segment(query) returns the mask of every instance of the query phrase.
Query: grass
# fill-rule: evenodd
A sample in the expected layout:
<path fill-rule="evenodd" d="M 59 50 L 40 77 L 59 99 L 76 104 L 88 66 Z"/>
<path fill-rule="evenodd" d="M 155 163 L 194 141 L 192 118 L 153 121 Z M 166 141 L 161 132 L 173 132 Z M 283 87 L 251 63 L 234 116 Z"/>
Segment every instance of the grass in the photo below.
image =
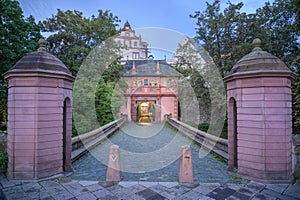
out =
<path fill-rule="evenodd" d="M 232 180 L 238 184 L 242 184 L 243 183 L 243 179 L 240 177 L 239 177 L 235 174 L 233 175 L 231 175 L 230 178 Z"/>
<path fill-rule="evenodd" d="M 212 152 L 209 153 L 211 154 L 213 158 L 226 164 L 228 163 L 227 160 L 221 157 L 216 155 Z"/>

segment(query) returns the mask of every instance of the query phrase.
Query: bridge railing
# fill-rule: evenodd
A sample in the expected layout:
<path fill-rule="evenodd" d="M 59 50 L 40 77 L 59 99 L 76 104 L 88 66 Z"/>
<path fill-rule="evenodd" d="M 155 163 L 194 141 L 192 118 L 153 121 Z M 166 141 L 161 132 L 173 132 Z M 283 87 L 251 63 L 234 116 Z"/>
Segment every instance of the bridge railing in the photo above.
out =
<path fill-rule="evenodd" d="M 123 125 L 125 121 L 124 118 L 121 118 L 100 127 L 99 128 L 72 138 L 72 161 L 74 161 L 78 159 L 83 155 L 89 150 L 93 148 L 99 144 L 104 140 L 115 132 Z"/>
<path fill-rule="evenodd" d="M 173 118 L 167 118 L 167 123 L 181 133 L 186 136 L 193 140 L 199 144 L 204 148 L 208 150 L 210 150 L 215 154 L 227 160 L 228 160 L 228 140 L 214 136 L 203 131 L 199 130 L 184 123 Z"/>

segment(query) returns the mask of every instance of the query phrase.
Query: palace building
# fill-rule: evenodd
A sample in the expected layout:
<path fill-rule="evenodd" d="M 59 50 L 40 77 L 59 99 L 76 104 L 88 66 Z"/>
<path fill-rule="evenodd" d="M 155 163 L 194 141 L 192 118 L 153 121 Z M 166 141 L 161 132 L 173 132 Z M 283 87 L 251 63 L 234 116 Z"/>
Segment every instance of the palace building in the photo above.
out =
<path fill-rule="evenodd" d="M 147 60 L 127 60 L 125 65 L 127 72 L 123 74 L 122 78 L 128 84 L 128 88 L 124 95 L 126 98 L 126 103 L 121 108 L 121 113 L 127 115 L 129 121 L 139 122 L 160 122 L 165 120 L 165 115 L 171 115 L 175 118 L 178 118 L 178 101 L 177 97 L 178 91 L 177 87 L 180 74 L 164 60 L 155 60 L 149 59 Z"/>
<path fill-rule="evenodd" d="M 120 112 L 123 115 L 127 115 L 127 120 L 139 123 L 160 122 L 165 120 L 165 115 L 171 114 L 173 118 L 178 118 L 178 101 L 177 97 L 178 91 L 177 87 L 180 74 L 170 65 L 164 60 L 154 60 L 152 55 L 148 56 L 148 43 L 144 42 L 140 36 L 136 36 L 128 21 L 127 21 L 121 30 L 120 34 L 113 39 L 121 48 L 122 63 L 125 64 L 126 71 L 122 75 L 123 80 L 127 83 L 128 87 L 127 92 L 122 92 L 126 99 L 125 104 L 121 107 Z"/>
<path fill-rule="evenodd" d="M 114 38 L 114 40 L 121 48 L 121 52 L 122 60 L 144 60 L 148 59 L 148 46 L 147 42 L 142 41 L 142 40 L 141 36 L 136 36 L 135 32 L 131 27 L 131 26 L 127 20 L 123 27 L 121 30 L 120 34 Z"/>

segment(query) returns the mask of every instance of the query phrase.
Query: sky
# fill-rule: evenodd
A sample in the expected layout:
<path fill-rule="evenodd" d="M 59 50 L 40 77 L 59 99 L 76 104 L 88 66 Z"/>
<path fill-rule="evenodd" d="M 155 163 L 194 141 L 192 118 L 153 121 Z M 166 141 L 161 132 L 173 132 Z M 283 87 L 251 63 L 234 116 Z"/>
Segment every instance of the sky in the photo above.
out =
<path fill-rule="evenodd" d="M 77 10 L 83 12 L 84 16 L 89 17 L 94 14 L 96 16 L 99 9 L 105 10 L 109 10 L 122 21 L 121 22 L 118 28 L 122 28 L 127 19 L 130 23 L 133 29 L 137 29 L 149 27 L 157 27 L 167 29 L 178 32 L 189 37 L 195 37 L 196 20 L 189 17 L 190 14 L 194 14 L 197 11 L 204 11 L 206 7 L 206 2 L 212 4 L 214 0 L 166 0 L 153 0 L 149 1 L 131 0 L 62 0 L 18 0 L 23 11 L 25 17 L 32 15 L 37 21 L 44 20 L 57 13 L 57 9 L 66 10 Z M 243 0 L 244 6 L 241 11 L 249 13 L 254 13 L 256 9 L 263 6 L 267 0 Z M 228 0 L 221 0 L 221 9 L 225 7 Z M 231 3 L 237 3 L 243 1 L 241 0 L 231 0 Z M 146 42 L 151 43 L 151 40 Z"/>

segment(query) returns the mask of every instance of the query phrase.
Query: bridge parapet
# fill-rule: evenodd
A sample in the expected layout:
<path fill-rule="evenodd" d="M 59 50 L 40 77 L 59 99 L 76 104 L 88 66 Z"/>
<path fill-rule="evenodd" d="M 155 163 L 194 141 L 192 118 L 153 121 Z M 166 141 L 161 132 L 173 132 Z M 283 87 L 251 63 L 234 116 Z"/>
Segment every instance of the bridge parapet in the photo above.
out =
<path fill-rule="evenodd" d="M 124 118 L 121 118 L 102 126 L 99 128 L 86 133 L 72 138 L 72 162 L 73 162 L 78 159 L 85 154 L 89 150 L 93 148 L 99 144 L 104 140 L 111 135 L 116 131 L 123 125 L 125 121 Z"/>
<path fill-rule="evenodd" d="M 173 118 L 167 118 L 167 123 L 181 133 L 186 136 L 190 138 L 199 144 L 204 148 L 212 151 L 212 153 L 227 160 L 228 160 L 228 140 L 221 138 L 215 136 L 202 131 L 192 127 L 184 123 Z"/>

